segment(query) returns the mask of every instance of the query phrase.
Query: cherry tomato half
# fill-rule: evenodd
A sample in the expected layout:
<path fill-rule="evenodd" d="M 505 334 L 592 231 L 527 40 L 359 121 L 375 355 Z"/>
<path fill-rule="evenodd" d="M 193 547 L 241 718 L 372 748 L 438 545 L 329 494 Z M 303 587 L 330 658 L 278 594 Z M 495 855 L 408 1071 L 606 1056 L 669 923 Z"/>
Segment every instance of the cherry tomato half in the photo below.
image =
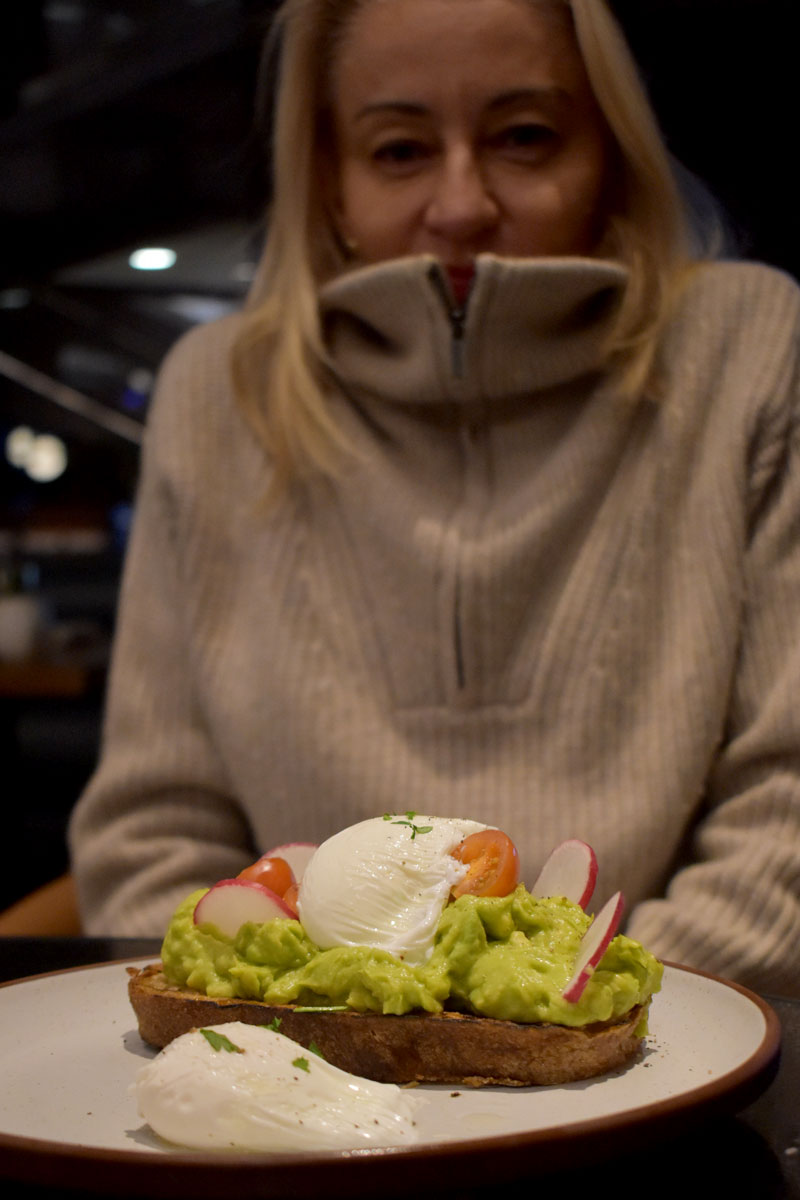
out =
<path fill-rule="evenodd" d="M 452 890 L 452 895 L 455 899 L 464 894 L 484 896 L 506 896 L 518 885 L 520 872 L 518 851 L 509 837 L 500 830 L 488 829 L 467 836 L 452 852 L 452 856 L 468 866 L 467 874 Z"/>
<path fill-rule="evenodd" d="M 297 916 L 298 910 L 298 899 L 299 885 L 293 882 L 282 897 L 285 904 L 291 909 L 295 916 Z"/>
<path fill-rule="evenodd" d="M 287 862 L 281 857 L 263 857 L 240 872 L 238 878 L 254 881 L 268 888 L 282 898 L 295 881 L 293 873 Z"/>

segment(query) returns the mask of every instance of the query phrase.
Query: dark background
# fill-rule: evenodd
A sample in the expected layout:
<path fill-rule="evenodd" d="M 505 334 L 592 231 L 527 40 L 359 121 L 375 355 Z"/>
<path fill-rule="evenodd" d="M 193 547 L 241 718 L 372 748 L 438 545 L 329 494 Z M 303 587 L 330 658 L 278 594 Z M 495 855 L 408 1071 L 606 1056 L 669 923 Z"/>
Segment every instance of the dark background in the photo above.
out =
<path fill-rule="evenodd" d="M 36 659 L 23 664 L 0 663 L 0 803 L 7 846 L 12 848 L 0 877 L 0 907 L 65 868 L 65 820 L 96 759 L 100 712 L 122 551 L 134 493 L 141 433 L 153 373 L 171 342 L 186 328 L 238 305 L 258 250 L 267 170 L 252 111 L 260 44 L 273 5 L 263 0 L 5 0 L 0 17 L 0 451 L 10 430 L 19 423 L 63 438 L 70 456 L 66 472 L 52 483 L 35 483 L 19 468 L 0 460 L 0 583 L 35 595 L 44 618 Z M 796 180 L 798 0 L 616 0 L 614 8 L 628 30 L 672 151 L 708 183 L 730 218 L 743 255 L 768 261 L 800 277 L 799 187 Z M 144 243 L 177 246 L 177 266 L 157 276 L 132 271 L 126 263 L 129 250 Z"/>

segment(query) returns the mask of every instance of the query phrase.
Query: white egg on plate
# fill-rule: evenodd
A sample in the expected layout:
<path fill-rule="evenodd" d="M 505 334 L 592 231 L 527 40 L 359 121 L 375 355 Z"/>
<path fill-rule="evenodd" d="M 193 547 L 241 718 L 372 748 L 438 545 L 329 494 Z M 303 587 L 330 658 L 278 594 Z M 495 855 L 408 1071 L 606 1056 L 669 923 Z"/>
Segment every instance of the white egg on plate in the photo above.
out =
<path fill-rule="evenodd" d="M 467 867 L 452 856 L 452 851 L 469 835 L 488 827 L 472 820 L 399 813 L 366 820 L 340 831 L 318 847 L 303 876 L 298 899 L 299 919 L 311 939 L 324 950 L 337 946 L 367 946 L 383 949 L 414 965 L 424 963 L 431 954 L 436 928 L 452 888 L 467 874 Z"/>
<path fill-rule="evenodd" d="M 268 1027 L 234 1022 L 184 1034 L 169 1044 L 138 1073 L 134 1086 L 139 1113 L 155 1133 L 168 1142 L 191 1149 L 275 1152 L 336 1149 L 413 1144 L 417 1139 L 415 1116 L 424 1099 L 393 1084 L 376 1083 L 345 1072 Z"/>

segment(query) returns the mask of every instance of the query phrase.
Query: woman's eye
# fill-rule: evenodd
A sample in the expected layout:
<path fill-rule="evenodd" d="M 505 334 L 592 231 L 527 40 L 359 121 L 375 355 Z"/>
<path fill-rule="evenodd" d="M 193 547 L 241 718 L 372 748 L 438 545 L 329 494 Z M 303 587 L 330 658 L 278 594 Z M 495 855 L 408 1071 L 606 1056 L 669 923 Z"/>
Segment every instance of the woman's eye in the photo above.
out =
<path fill-rule="evenodd" d="M 372 153 L 372 158 L 377 164 L 392 169 L 400 169 L 412 167 L 426 158 L 428 153 L 425 143 L 409 139 L 397 139 L 378 146 Z"/>
<path fill-rule="evenodd" d="M 512 125 L 502 130 L 492 139 L 499 148 L 524 153 L 539 153 L 552 147 L 557 139 L 556 131 L 549 126 L 532 122 Z"/>

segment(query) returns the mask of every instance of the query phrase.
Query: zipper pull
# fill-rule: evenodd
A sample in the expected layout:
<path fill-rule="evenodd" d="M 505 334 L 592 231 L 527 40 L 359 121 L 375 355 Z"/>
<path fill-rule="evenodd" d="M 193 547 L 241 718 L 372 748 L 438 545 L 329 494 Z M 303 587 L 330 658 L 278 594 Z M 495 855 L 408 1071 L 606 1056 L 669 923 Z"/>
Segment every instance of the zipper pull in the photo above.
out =
<path fill-rule="evenodd" d="M 452 363 L 454 376 L 459 379 L 463 378 L 464 367 L 466 310 L 465 306 L 449 310 L 452 332 Z"/>
<path fill-rule="evenodd" d="M 463 378 L 464 367 L 465 333 L 467 310 L 467 298 L 460 304 L 454 303 L 453 296 L 444 271 L 438 264 L 434 264 L 430 269 L 429 275 L 444 304 L 450 322 L 452 334 L 451 347 L 451 359 L 454 378 Z"/>

